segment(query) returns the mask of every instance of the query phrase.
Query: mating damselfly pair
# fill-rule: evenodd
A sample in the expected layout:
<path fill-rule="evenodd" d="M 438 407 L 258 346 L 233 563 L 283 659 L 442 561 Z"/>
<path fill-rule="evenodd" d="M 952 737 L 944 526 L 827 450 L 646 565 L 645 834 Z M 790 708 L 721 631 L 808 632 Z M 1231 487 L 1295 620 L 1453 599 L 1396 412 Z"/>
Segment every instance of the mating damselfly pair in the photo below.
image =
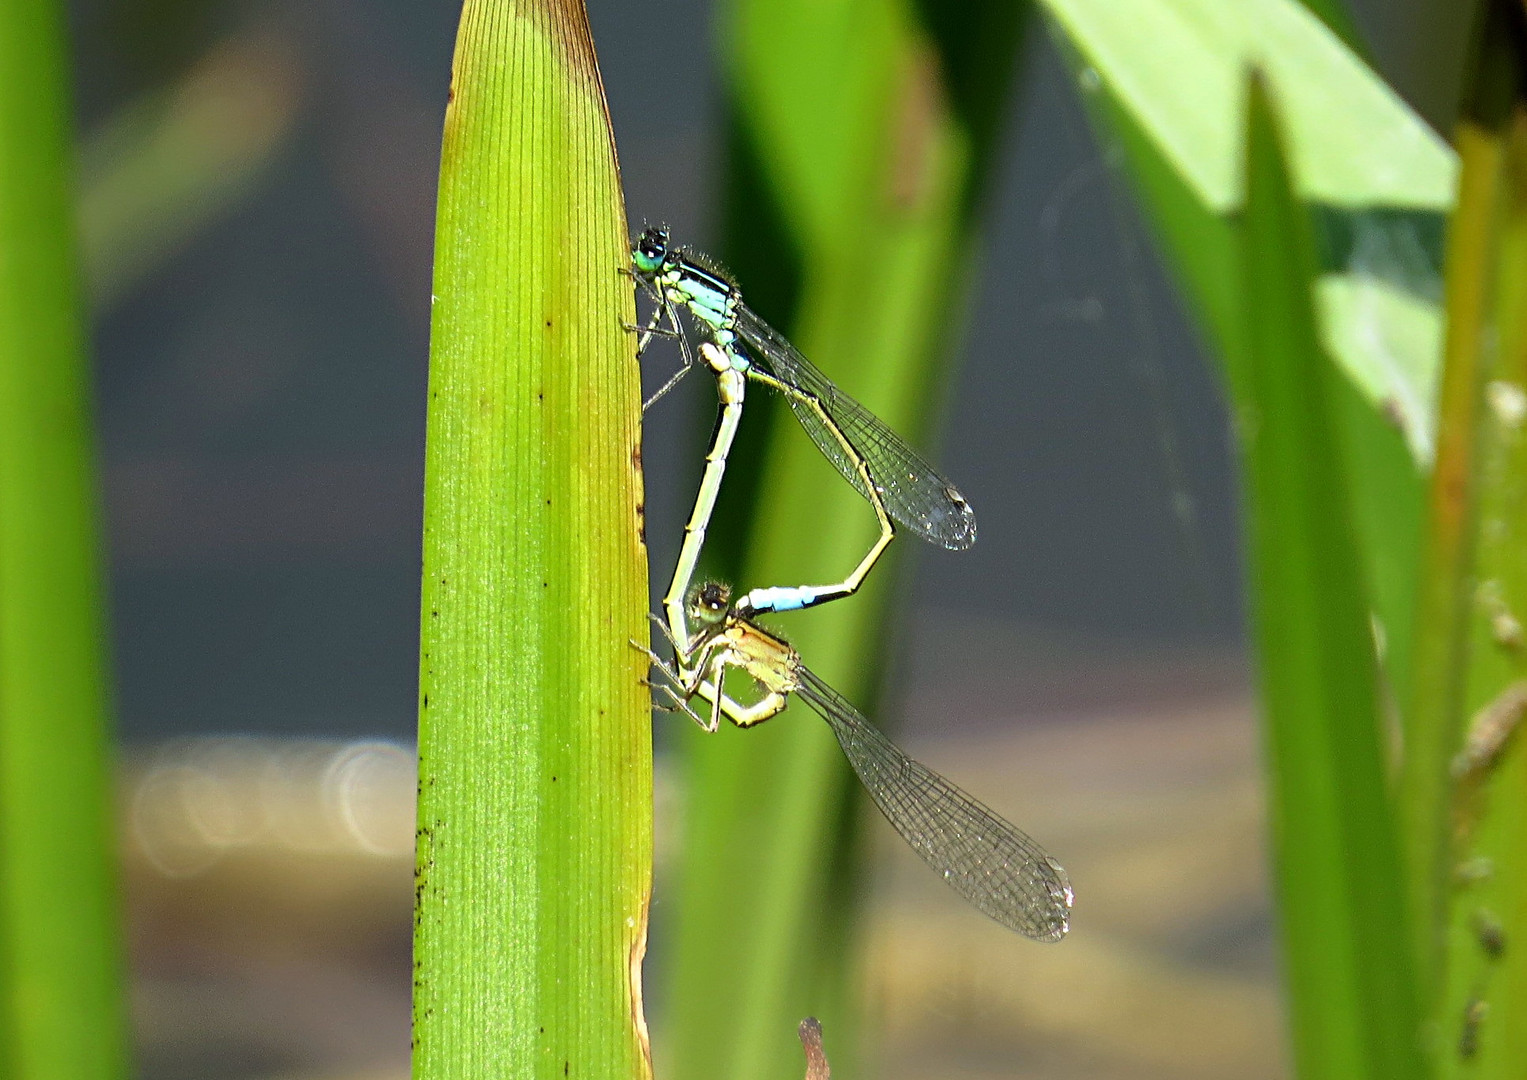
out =
<path fill-rule="evenodd" d="M 674 650 L 671 662 L 646 649 L 663 682 L 653 683 L 672 709 L 681 710 L 712 732 L 724 717 L 744 728 L 778 715 L 794 693 L 826 719 L 851 766 L 875 803 L 908 844 L 964 898 L 1002 924 L 1036 940 L 1056 941 L 1067 932 L 1073 895 L 1064 869 L 1023 832 L 951 783 L 904 754 L 846 700 L 807 668 L 794 648 L 755 621 L 763 614 L 808 608 L 853 595 L 893 538 L 897 522 L 932 543 L 960 551 L 975 542 L 974 512 L 959 491 L 881 421 L 836 386 L 783 337 L 746 306 L 737 287 L 713 263 L 696 253 L 670 246 L 666 229 L 648 227 L 632 245 L 632 274 L 655 298 L 656 311 L 641 332 L 640 351 L 656 336 L 677 338 L 685 363 L 643 407 L 648 408 L 692 368 L 702 362 L 717 378 L 719 414 L 699 489 L 657 625 Z M 853 571 L 837 584 L 755 588 L 734 601 L 729 586 L 692 580 L 740 420 L 748 380 L 780 392 L 818 449 L 873 507 L 881 533 Z M 761 693 L 749 704 L 729 696 L 722 683 L 732 668 L 748 675 Z M 686 312 L 702 339 L 692 354 L 679 313 Z"/>

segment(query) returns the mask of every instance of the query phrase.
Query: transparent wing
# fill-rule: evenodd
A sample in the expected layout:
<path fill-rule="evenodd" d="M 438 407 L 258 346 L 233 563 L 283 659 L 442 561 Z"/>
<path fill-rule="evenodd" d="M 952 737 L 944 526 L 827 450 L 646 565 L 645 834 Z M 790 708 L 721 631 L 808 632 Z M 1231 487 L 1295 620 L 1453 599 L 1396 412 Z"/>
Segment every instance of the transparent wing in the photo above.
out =
<path fill-rule="evenodd" d="M 864 461 L 890 517 L 927 540 L 957 551 L 970 547 L 975 541 L 975 521 L 972 509 L 958 490 L 898 435 L 825 376 L 783 337 L 744 305 L 737 304 L 734 330 L 747 346 L 755 364 L 784 383 L 816 399 Z M 862 495 L 869 497 L 853 462 L 836 437 L 807 401 L 787 394 L 789 404 L 816 445 Z"/>
<path fill-rule="evenodd" d="M 1037 941 L 1057 941 L 1067 932 L 1073 896 L 1065 870 L 1027 835 L 972 797 L 903 753 L 841 696 L 802 666 L 798 693 L 827 720 L 856 774 L 886 818 L 903 838 L 956 892 L 1001 924 Z"/>

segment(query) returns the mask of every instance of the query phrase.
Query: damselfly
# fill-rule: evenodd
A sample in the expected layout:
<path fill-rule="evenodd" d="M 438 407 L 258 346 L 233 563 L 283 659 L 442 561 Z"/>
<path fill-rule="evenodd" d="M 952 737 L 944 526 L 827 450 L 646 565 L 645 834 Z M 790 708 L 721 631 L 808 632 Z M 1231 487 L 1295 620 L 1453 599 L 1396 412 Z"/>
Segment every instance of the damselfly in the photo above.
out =
<path fill-rule="evenodd" d="M 702 255 L 670 246 L 667 229 L 651 227 L 644 230 L 632 247 L 633 273 L 657 297 L 658 307 L 639 343 L 643 349 L 655 333 L 684 338 L 675 310 L 685 308 L 711 339 L 699 348 L 701 360 L 717 377 L 721 408 L 701 484 L 663 610 L 679 647 L 681 671 L 690 640 L 682 609 L 741 414 L 748 378 L 781 392 L 820 451 L 873 506 L 882 534 L 848 577 L 834 585 L 755 588 L 735 605 L 741 616 L 809 607 L 854 593 L 894 535 L 893 519 L 933 543 L 960 551 L 975 542 L 975 514 L 959 491 L 892 430 L 828 379 L 782 336 L 745 305 L 736 286 Z M 643 407 L 663 396 L 694 364 L 686 347 L 684 366 Z"/>
<path fill-rule="evenodd" d="M 1038 941 L 1057 941 L 1067 933 L 1074 896 L 1065 870 L 1026 834 L 936 773 L 907 756 L 840 695 L 806 667 L 793 647 L 736 611 L 727 586 L 714 582 L 692 587 L 686 598 L 687 617 L 698 629 L 687 664 L 692 672 L 687 678 L 648 649 L 649 656 L 667 681 L 652 684 L 708 731 L 715 731 L 723 716 L 742 728 L 758 724 L 783 712 L 791 694 L 801 697 L 827 721 L 853 770 L 882 813 L 912 849 L 960 895 L 1001 924 Z M 728 695 L 723 684 L 729 668 L 742 670 L 763 692 L 757 701 L 746 705 Z M 694 709 L 696 699 L 709 706 L 707 716 Z"/>

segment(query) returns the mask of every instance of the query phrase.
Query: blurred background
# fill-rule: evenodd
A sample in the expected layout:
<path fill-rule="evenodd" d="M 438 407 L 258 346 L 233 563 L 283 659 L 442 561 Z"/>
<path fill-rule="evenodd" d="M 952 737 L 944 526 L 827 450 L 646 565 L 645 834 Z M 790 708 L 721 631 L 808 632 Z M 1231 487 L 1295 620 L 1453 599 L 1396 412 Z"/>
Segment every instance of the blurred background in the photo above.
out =
<path fill-rule="evenodd" d="M 458 5 L 380 0 L 80 0 L 72 5 L 79 109 L 81 218 L 95 322 L 96 381 L 108 538 L 139 1062 L 145 1079 L 405 1077 L 408 1065 L 409 928 L 420 514 L 434 182 Z M 1072 938 L 1055 950 L 1016 941 L 959 904 L 878 824 L 867 989 L 881 1031 L 873 1057 L 885 1077 L 1281 1076 L 1275 956 L 1263 869 L 1256 735 L 1242 646 L 1231 440 L 1212 362 L 1162 274 L 1148 236 L 1043 29 L 1028 35 L 1009 104 L 1002 159 L 989 195 L 972 310 L 952 319 L 955 380 L 937 458 L 979 511 L 981 542 L 969 553 L 915 552 L 907 600 L 911 617 L 883 710 L 905 747 L 1040 836 L 1084 887 Z M 661 221 L 702 249 L 716 238 L 720 106 L 712 4 L 589 1 L 633 224 Z M 666 584 L 715 401 L 707 381 L 691 378 L 646 420 L 648 537 L 658 590 Z M 1378 69 L 1445 136 L 1451 129 L 1456 88 L 1435 83 L 1440 41 L 1462 54 L 1464 25 L 1422 25 L 1419 4 L 1351 2 Z M 662 755 L 667 717 L 659 717 L 659 908 L 680 793 Z M 659 347 L 643 372 L 650 391 L 678 361 Z M 664 942 L 657 934 L 648 969 L 661 975 Z M 652 1017 L 661 1076 L 662 1012 Z"/>

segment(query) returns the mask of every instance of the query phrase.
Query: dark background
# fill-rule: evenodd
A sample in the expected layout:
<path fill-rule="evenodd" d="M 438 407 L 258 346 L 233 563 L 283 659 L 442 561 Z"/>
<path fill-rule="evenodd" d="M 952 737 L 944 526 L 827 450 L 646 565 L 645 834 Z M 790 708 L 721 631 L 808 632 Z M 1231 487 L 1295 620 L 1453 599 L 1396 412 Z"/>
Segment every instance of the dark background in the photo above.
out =
<path fill-rule="evenodd" d="M 414 728 L 420 501 L 433 196 L 440 124 L 458 8 L 456 3 L 336 0 L 297 4 L 243 0 L 79 0 L 73 14 L 83 144 L 230 46 L 256 56 L 279 136 L 227 202 L 125 285 L 97 294 L 95 346 L 120 725 L 129 741 L 187 732 L 411 735 Z M 966 554 L 922 551 L 914 561 L 913 642 L 958 640 L 982 626 L 1110 654 L 1177 646 L 1238 648 L 1240 616 L 1229 433 L 1214 373 L 1122 186 L 1042 28 L 1027 36 L 979 257 L 981 271 L 967 326 L 950 328 L 960 358 L 939 459 L 979 510 L 981 542 Z M 590 12 L 613 116 L 632 221 L 666 220 L 680 238 L 704 248 L 715 238 L 719 100 L 711 4 L 592 1 Z M 713 400 L 697 378 L 650 416 L 645 438 L 653 566 L 663 570 L 674 554 Z M 1451 122 L 1451 87 L 1427 85 L 1411 42 L 1461 34 L 1458 25 L 1430 29 L 1405 4 L 1354 4 L 1378 66 L 1445 132 Z M 106 167 L 87 152 L 81 181 L 87 190 Z M 661 355 L 647 371 L 649 383 L 672 369 Z"/>

